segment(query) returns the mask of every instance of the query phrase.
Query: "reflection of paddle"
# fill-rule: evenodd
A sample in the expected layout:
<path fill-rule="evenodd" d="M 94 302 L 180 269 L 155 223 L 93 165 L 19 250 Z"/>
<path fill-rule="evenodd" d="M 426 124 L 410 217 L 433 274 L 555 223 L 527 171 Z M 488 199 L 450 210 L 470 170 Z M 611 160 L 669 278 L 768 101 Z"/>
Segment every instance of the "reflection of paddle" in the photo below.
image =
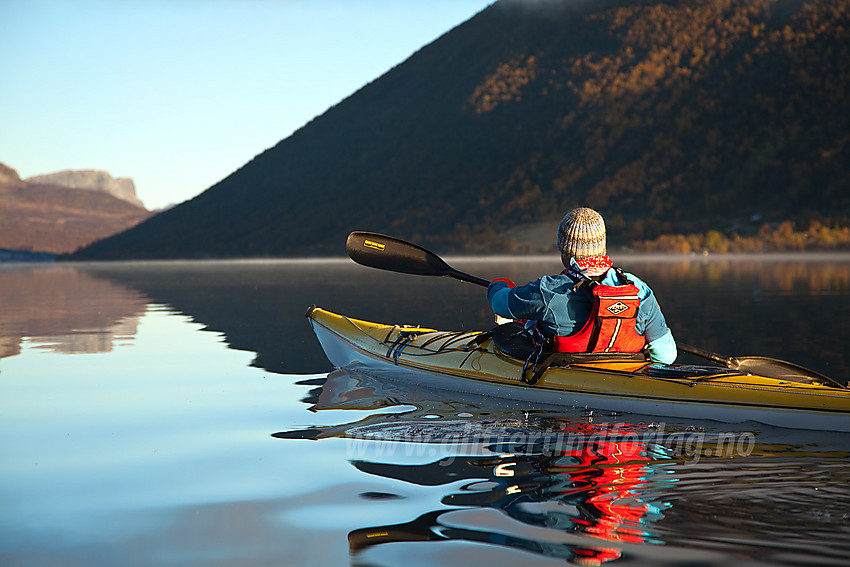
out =
<path fill-rule="evenodd" d="M 728 357 L 685 344 L 678 343 L 677 348 L 683 351 L 714 362 L 733 370 L 779 379 L 807 383 L 818 382 L 828 385 L 844 388 L 840 383 L 817 372 L 786 361 L 760 356 L 744 356 Z"/>
<path fill-rule="evenodd" d="M 369 232 L 354 232 L 349 235 L 346 245 L 347 252 L 354 261 L 365 266 L 391 271 L 416 275 L 447 276 L 487 287 L 489 281 L 457 271 L 435 254 L 416 245 L 396 238 Z M 683 351 L 713 361 L 731 369 L 777 379 L 808 383 L 818 382 L 843 388 L 841 384 L 821 374 L 789 362 L 760 356 L 728 357 L 679 343 L 678 348 Z"/>
<path fill-rule="evenodd" d="M 411 243 L 391 237 L 379 234 L 367 232 L 353 232 L 348 237 L 346 247 L 349 256 L 356 262 L 363 265 L 390 271 L 417 275 L 440 276 L 446 276 L 480 285 L 485 287 L 489 285 L 489 281 L 455 270 L 435 254 Z"/>

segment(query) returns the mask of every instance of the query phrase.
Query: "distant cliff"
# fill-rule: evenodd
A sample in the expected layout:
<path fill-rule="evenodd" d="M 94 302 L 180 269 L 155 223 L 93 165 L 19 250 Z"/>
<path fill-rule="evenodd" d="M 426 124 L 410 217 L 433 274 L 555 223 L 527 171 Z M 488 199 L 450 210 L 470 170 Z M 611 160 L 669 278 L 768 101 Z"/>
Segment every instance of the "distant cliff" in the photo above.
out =
<path fill-rule="evenodd" d="M 23 181 L 21 180 L 17 171 L 5 164 L 0 163 L 0 185 L 18 186 L 23 185 Z"/>
<path fill-rule="evenodd" d="M 25 180 L 26 184 L 55 185 L 79 189 L 87 189 L 105 192 L 141 208 L 145 208 L 143 202 L 137 197 L 133 180 L 129 178 L 113 178 L 108 172 L 93 170 L 68 170 L 54 173 L 30 177 Z"/>
<path fill-rule="evenodd" d="M 517 227 L 556 223 L 565 211 L 581 204 L 597 208 L 607 219 L 612 245 L 652 239 L 664 234 L 716 231 L 755 235 L 765 223 L 796 222 L 804 231 L 813 218 L 827 226 L 850 213 L 850 4 L 847 0 L 501 0 L 427 46 L 200 195 L 125 232 L 81 250 L 77 258 L 168 258 L 311 255 L 343 255 L 346 233 L 357 228 L 385 232 L 429 246 L 439 252 L 521 250 Z"/>
<path fill-rule="evenodd" d="M 19 261 L 23 259 L 42 259 L 40 255 L 22 255 L 16 252 L 34 252 L 55 254 L 70 253 L 81 247 L 123 231 L 150 217 L 152 213 L 146 210 L 135 197 L 135 191 L 131 180 L 114 180 L 107 174 L 82 175 L 75 178 L 78 183 L 87 179 L 91 184 L 100 185 L 85 189 L 56 185 L 61 178 L 41 176 L 23 181 L 16 170 L 0 162 L 0 261 Z M 119 198 L 112 194 L 112 190 L 119 190 L 140 204 L 134 204 L 127 199 Z M 51 184 L 41 180 L 50 178 Z"/>

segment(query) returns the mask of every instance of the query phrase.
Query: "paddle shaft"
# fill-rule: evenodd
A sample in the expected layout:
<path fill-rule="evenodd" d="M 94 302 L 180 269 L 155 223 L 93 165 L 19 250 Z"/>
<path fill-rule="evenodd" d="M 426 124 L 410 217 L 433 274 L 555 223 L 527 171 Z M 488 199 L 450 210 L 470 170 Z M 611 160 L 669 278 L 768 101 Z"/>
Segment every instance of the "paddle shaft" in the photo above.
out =
<path fill-rule="evenodd" d="M 488 287 L 490 282 L 481 278 L 480 278 L 456 270 L 448 274 L 449 276 L 459 280 L 464 281 L 478 285 L 484 287 Z"/>
<path fill-rule="evenodd" d="M 736 360 L 730 357 L 725 357 L 719 354 L 708 351 L 682 343 L 677 343 L 677 348 L 683 351 L 694 355 L 720 364 L 729 368 L 733 368 L 735 366 Z"/>

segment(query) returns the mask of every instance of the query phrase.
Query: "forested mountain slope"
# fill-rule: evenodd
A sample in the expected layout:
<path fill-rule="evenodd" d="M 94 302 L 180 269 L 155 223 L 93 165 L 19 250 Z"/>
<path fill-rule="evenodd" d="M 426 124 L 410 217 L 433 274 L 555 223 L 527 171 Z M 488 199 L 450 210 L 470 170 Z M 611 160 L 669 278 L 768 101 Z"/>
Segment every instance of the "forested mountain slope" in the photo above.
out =
<path fill-rule="evenodd" d="M 199 196 L 124 233 L 95 244 L 76 255 L 81 258 L 132 258 L 341 255 L 346 233 L 355 229 L 381 231 L 447 251 L 492 251 L 507 243 L 502 233 L 519 224 L 556 221 L 572 206 L 596 207 L 608 220 L 610 234 L 624 243 L 669 232 L 755 230 L 768 221 L 841 218 L 850 212 L 850 112 L 850 2 L 843 0 L 648 0 L 644 1 L 502 0 L 427 46 Z"/>

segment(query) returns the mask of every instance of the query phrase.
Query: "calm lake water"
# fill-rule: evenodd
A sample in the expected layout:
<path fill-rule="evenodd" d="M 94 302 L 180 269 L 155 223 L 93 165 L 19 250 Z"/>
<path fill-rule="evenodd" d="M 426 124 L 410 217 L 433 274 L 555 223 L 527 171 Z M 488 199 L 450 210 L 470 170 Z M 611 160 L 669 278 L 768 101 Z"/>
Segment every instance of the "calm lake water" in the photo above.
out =
<path fill-rule="evenodd" d="M 850 550 L 850 434 L 783 429 L 755 423 L 688 422 L 585 410 L 504 412 L 439 392 L 384 384 L 330 368 L 303 314 L 313 304 L 358 318 L 452 329 L 489 329 L 492 320 L 482 288 L 444 278 L 426 278 L 375 271 L 344 260 L 0 266 L 0 566 L 271 565 L 357 566 L 622 564 L 643 565 L 847 565 Z M 677 340 L 726 354 L 759 354 L 790 360 L 843 381 L 850 378 L 850 256 L 751 258 L 614 258 L 652 285 Z M 454 267 L 485 278 L 508 277 L 520 282 L 558 270 L 556 259 L 453 260 Z"/>

